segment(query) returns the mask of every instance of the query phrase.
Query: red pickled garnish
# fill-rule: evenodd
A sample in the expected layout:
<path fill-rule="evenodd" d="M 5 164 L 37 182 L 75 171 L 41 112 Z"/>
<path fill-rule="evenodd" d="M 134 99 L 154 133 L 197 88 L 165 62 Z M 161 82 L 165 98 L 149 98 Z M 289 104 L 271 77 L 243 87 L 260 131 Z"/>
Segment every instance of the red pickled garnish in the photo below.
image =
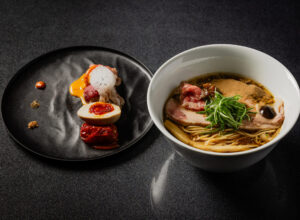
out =
<path fill-rule="evenodd" d="M 92 107 L 89 108 L 89 112 L 92 113 L 93 113 L 97 115 L 101 115 L 106 113 L 111 112 L 115 109 L 114 108 L 111 104 L 107 103 L 96 103 L 90 106 Z"/>
<path fill-rule="evenodd" d="M 98 147 L 103 146 L 105 149 L 105 146 L 114 146 L 117 144 L 118 136 L 117 128 L 114 124 L 110 125 L 100 126 L 90 125 L 86 123 L 84 123 L 81 128 L 80 132 L 80 136 L 83 141 L 88 144 L 98 145 L 96 146 Z"/>

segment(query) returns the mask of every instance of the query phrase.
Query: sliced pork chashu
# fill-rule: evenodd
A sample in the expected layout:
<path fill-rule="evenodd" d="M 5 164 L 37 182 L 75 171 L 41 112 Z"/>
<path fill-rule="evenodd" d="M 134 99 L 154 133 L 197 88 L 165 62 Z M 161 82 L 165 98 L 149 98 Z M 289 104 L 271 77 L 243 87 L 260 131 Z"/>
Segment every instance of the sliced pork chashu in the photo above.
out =
<path fill-rule="evenodd" d="M 254 108 L 254 110 L 252 110 L 257 112 L 258 113 L 251 117 L 250 121 L 246 120 L 245 119 L 240 127 L 240 129 L 249 130 L 270 129 L 275 129 L 280 128 L 284 120 L 284 105 L 282 100 L 277 100 L 274 104 L 273 108 L 275 111 L 276 115 L 273 119 L 268 119 L 264 117 L 260 114 L 260 108 L 261 106 L 257 104 Z"/>
<path fill-rule="evenodd" d="M 195 111 L 188 110 L 181 106 L 179 102 L 172 98 L 168 100 L 165 107 L 165 110 L 167 117 L 181 125 L 197 125 L 206 126 L 210 124 L 210 122 L 205 120 L 205 115 L 201 114 L 199 114 Z"/>
<path fill-rule="evenodd" d="M 284 120 L 284 107 L 282 101 L 277 100 L 273 107 L 276 113 L 275 117 L 271 119 L 267 119 L 260 114 L 260 108 L 265 105 L 271 105 L 274 101 L 272 95 L 261 88 L 255 85 L 251 84 L 249 85 L 243 82 L 237 80 L 231 79 L 217 79 L 212 81 L 212 83 L 224 96 L 229 97 L 239 94 L 241 97 L 240 102 L 245 103 L 248 107 L 252 107 L 256 114 L 251 115 L 251 121 L 244 120 L 240 128 L 246 130 L 270 129 L 274 129 L 279 128 L 282 124 Z M 195 111 L 189 110 L 184 108 L 179 102 L 172 98 L 166 103 L 165 110 L 167 117 L 180 124 L 185 125 L 195 125 L 206 126 L 211 123 L 205 120 L 206 116 L 202 114 L 199 114 Z"/>

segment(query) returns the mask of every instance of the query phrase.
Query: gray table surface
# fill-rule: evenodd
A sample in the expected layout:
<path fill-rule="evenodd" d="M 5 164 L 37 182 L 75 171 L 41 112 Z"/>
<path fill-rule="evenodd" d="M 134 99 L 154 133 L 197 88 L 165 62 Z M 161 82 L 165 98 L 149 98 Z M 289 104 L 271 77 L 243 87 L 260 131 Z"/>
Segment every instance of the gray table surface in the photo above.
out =
<path fill-rule="evenodd" d="M 8 136 L 1 118 L 0 129 L 0 219 L 265 219 L 291 219 L 299 217 L 299 185 L 300 125 L 299 120 L 294 128 L 264 160 L 251 168 L 233 174 L 213 174 L 202 171 L 191 166 L 175 153 L 172 147 L 154 126 L 142 140 L 131 148 L 112 158 L 85 163 L 66 163 L 47 160 L 30 153 L 19 146 Z M 300 79 L 299 58 L 299 41 L 300 33 L 299 4 L 294 1 L 216 1 L 212 0 L 192 1 L 85 1 L 81 0 L 65 1 L 52 0 L 28 1 L 0 1 L 0 95 L 2 95 L 6 85 L 17 70 L 34 58 L 48 51 L 64 47 L 78 45 L 93 45 L 113 48 L 129 54 L 139 59 L 154 72 L 165 60 L 182 51 L 196 46 L 215 43 L 228 43 L 249 46 L 267 53 L 279 60 L 291 71 L 299 83 Z"/>

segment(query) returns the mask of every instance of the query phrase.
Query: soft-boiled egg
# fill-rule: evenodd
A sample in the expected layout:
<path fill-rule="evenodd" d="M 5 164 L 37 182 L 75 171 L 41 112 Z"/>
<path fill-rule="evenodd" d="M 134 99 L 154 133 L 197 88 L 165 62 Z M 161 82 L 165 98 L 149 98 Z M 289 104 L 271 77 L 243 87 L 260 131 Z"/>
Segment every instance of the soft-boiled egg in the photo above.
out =
<path fill-rule="evenodd" d="M 89 124 L 98 125 L 106 125 L 114 123 L 119 119 L 121 114 L 121 110 L 119 106 L 114 104 L 101 102 L 95 102 L 88 104 L 84 105 L 78 110 L 77 115 L 82 119 Z"/>

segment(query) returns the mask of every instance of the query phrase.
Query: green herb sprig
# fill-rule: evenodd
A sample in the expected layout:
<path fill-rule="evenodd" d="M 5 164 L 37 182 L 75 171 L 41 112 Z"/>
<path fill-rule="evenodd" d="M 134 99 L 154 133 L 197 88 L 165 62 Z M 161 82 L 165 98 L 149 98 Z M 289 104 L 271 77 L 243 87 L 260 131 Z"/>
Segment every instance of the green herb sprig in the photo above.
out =
<path fill-rule="evenodd" d="M 255 114 L 255 112 L 251 112 L 252 108 L 248 108 L 245 104 L 238 102 L 241 97 L 238 95 L 231 97 L 225 97 L 221 94 L 215 90 L 215 96 L 206 102 L 205 109 L 206 110 L 198 112 L 200 114 L 207 114 L 206 120 L 212 123 L 207 127 L 211 128 L 216 127 L 220 130 L 225 130 L 223 129 L 229 128 L 238 129 L 244 119 L 250 120 L 249 114 Z"/>

